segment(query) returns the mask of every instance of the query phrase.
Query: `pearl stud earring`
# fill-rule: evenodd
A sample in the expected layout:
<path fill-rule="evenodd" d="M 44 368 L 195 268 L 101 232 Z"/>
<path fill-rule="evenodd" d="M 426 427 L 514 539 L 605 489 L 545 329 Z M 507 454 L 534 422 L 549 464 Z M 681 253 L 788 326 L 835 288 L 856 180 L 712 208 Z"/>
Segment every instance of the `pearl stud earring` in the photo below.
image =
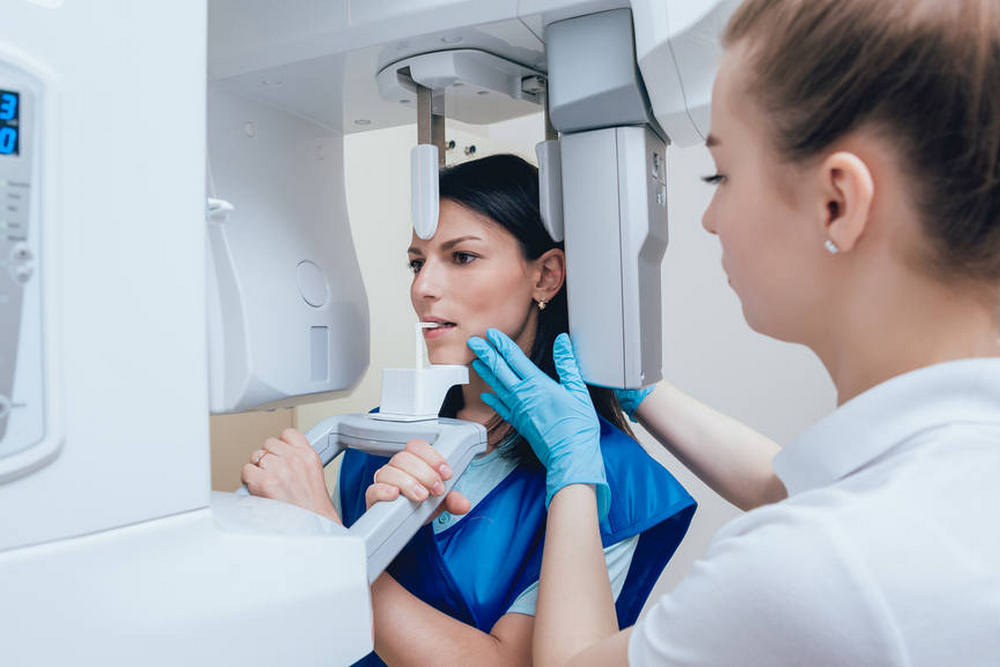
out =
<path fill-rule="evenodd" d="M 824 246 L 828 252 L 832 255 L 838 254 L 839 250 L 838 246 L 831 240 L 827 239 L 824 244 Z"/>

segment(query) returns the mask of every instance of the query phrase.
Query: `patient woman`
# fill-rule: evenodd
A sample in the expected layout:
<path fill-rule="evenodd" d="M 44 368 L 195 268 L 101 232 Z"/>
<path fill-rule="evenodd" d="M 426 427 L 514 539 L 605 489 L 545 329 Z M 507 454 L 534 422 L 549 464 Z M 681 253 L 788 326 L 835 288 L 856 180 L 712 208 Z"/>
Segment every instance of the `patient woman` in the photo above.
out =
<path fill-rule="evenodd" d="M 372 586 L 375 652 L 362 663 L 400 665 L 529 665 L 547 506 L 546 472 L 526 442 L 479 397 L 489 387 L 472 372 L 470 384 L 450 390 L 440 414 L 481 423 L 488 431 L 488 451 L 473 461 L 442 504 L 443 511 L 424 526 Z M 440 174 L 440 217 L 435 235 L 427 241 L 414 236 L 407 257 L 414 274 L 410 297 L 419 320 L 441 325 L 424 331 L 430 360 L 437 364 L 470 364 L 474 358 L 465 341 L 492 328 L 505 332 L 539 366 L 556 379 L 551 353 L 556 335 L 567 330 L 564 252 L 546 232 L 539 217 L 537 169 L 515 155 L 498 155 L 451 167 Z M 696 504 L 671 475 L 648 456 L 634 440 L 612 391 L 590 386 L 589 391 L 600 418 L 600 441 L 612 503 L 606 508 L 600 532 L 620 626 L 633 624 L 655 581 L 687 530 Z M 243 477 L 252 493 L 294 503 L 350 525 L 373 503 L 395 499 L 400 493 L 417 502 L 443 493 L 442 481 L 454 474 L 431 446 L 415 440 L 390 460 L 350 450 L 345 455 L 332 503 L 318 461 L 301 432 L 286 430 L 280 439 L 268 439 L 244 468 Z"/>

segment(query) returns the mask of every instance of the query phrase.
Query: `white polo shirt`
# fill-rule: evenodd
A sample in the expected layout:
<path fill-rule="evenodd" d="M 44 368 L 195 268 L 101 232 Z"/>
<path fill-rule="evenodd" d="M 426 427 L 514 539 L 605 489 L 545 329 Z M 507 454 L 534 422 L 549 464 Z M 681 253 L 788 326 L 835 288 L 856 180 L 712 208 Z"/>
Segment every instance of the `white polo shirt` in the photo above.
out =
<path fill-rule="evenodd" d="M 707 554 L 673 592 L 664 596 L 634 629 L 629 646 L 629 665 L 853 665 L 1000 666 L 1000 358 L 947 362 L 896 377 L 854 398 L 819 422 L 774 458 L 774 468 L 790 493 L 787 500 L 749 512 L 726 525 L 715 536 Z"/>

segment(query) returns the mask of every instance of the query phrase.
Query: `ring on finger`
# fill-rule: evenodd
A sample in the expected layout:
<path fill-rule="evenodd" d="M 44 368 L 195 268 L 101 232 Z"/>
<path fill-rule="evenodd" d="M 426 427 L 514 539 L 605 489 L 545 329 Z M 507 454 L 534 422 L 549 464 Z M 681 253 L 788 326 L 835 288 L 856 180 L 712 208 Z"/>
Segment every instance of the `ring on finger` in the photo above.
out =
<path fill-rule="evenodd" d="M 265 450 L 261 455 L 257 457 L 256 461 L 253 463 L 257 466 L 260 467 L 262 461 L 266 455 L 270 453 L 269 451 Z"/>

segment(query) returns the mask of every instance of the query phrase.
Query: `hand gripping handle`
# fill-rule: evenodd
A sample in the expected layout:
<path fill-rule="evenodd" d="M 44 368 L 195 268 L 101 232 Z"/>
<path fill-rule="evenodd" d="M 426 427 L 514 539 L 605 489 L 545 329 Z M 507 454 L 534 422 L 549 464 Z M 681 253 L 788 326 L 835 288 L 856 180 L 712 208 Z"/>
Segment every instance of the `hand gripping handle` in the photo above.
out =
<path fill-rule="evenodd" d="M 401 496 L 392 501 L 376 503 L 350 527 L 349 532 L 363 540 L 366 548 L 368 578 L 371 583 L 383 571 L 433 513 L 475 456 L 486 451 L 486 432 L 483 426 L 472 422 L 444 418 L 412 423 L 378 421 L 364 414 L 334 416 L 319 423 L 305 435 L 325 466 L 348 447 L 380 456 L 390 456 L 403 449 L 408 441 L 417 438 L 428 441 L 447 461 L 453 472 L 452 478 L 444 481 L 445 493 L 418 503 Z M 248 493 L 244 487 L 236 493 Z"/>

